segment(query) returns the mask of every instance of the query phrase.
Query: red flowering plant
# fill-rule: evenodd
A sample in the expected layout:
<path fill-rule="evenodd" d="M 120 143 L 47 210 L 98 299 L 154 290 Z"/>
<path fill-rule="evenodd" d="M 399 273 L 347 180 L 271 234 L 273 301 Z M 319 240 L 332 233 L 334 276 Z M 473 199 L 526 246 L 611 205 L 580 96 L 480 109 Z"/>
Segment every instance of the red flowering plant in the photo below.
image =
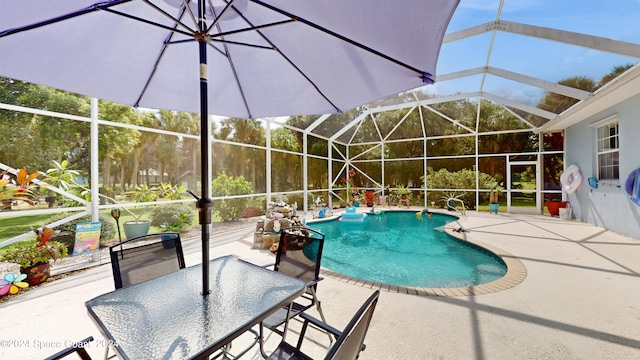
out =
<path fill-rule="evenodd" d="M 25 168 L 18 169 L 14 179 L 9 174 L 7 169 L 0 174 L 0 201 L 7 202 L 8 200 L 10 204 L 6 204 L 2 207 L 10 207 L 11 201 L 21 200 L 30 205 L 34 205 L 34 201 L 36 196 L 34 189 L 39 186 L 46 186 L 47 184 L 41 181 L 39 185 L 33 182 L 40 176 L 40 172 L 36 172 L 29 174 Z"/>
<path fill-rule="evenodd" d="M 68 249 L 66 245 L 57 241 L 52 241 L 52 238 L 59 232 L 47 227 L 42 228 L 32 230 L 36 233 L 37 241 L 26 241 L 16 245 L 5 251 L 0 254 L 0 262 L 10 262 L 19 264 L 23 268 L 28 268 L 40 264 L 68 256 Z"/>

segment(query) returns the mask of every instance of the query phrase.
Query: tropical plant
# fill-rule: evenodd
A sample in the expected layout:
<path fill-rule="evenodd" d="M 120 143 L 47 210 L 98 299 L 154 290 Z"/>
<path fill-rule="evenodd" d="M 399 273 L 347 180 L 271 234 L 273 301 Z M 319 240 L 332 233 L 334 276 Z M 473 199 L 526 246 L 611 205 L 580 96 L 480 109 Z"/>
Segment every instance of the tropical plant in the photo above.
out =
<path fill-rule="evenodd" d="M 498 196 L 501 195 L 504 190 L 502 186 L 502 183 L 499 183 L 499 182 L 495 180 L 488 183 L 488 188 L 490 191 L 490 196 L 489 203 L 493 204 L 497 204 L 498 202 Z"/>
<path fill-rule="evenodd" d="M 28 268 L 43 263 L 47 263 L 51 260 L 55 260 L 66 257 L 68 254 L 67 246 L 57 241 L 51 241 L 57 232 L 45 226 L 44 228 L 34 230 L 37 236 L 36 241 L 26 241 L 5 251 L 0 254 L 0 262 L 9 262 L 18 264 L 23 268 Z"/>
<path fill-rule="evenodd" d="M 444 191 L 443 190 L 441 198 L 440 196 L 440 201 L 445 204 L 446 208 L 450 209 L 455 210 L 455 208 L 456 204 L 450 204 L 450 200 L 461 200 L 465 193 L 461 193 L 456 191 Z M 463 203 L 463 208 L 464 206 L 464 201 Z"/>
<path fill-rule="evenodd" d="M 170 200 L 179 200 L 183 198 L 182 194 L 186 193 L 186 189 L 181 185 L 173 185 L 170 183 L 161 183 L 155 190 L 159 198 Z"/>
<path fill-rule="evenodd" d="M 396 184 L 396 187 L 394 191 L 393 191 L 396 195 L 400 197 L 404 196 L 410 197 L 411 192 L 409 188 L 402 184 Z"/>
<path fill-rule="evenodd" d="M 19 200 L 33 206 L 36 199 L 36 188 L 39 186 L 46 186 L 47 184 L 42 180 L 37 184 L 33 182 L 41 175 L 40 172 L 36 172 L 29 174 L 26 169 L 22 168 L 17 170 L 15 178 L 12 178 L 7 169 L 0 174 L 0 200 L 4 202 Z M 7 205 L 3 205 L 3 207 L 10 207 L 10 203 Z"/>
<path fill-rule="evenodd" d="M 68 160 L 64 159 L 60 163 L 54 160 L 53 161 L 55 167 L 47 170 L 46 174 L 49 181 L 52 185 L 63 190 L 68 191 L 70 190 L 70 186 L 77 179 L 80 174 L 77 170 L 72 170 L 69 166 Z"/>
<path fill-rule="evenodd" d="M 158 199 L 157 187 L 150 187 L 145 183 L 136 186 L 134 190 L 128 192 L 127 194 L 132 195 L 132 199 L 136 202 L 151 202 Z"/>
<path fill-rule="evenodd" d="M 181 211 L 176 215 L 172 221 L 161 224 L 160 227 L 162 232 L 182 232 L 191 225 L 194 217 L 193 213 L 190 211 Z"/>

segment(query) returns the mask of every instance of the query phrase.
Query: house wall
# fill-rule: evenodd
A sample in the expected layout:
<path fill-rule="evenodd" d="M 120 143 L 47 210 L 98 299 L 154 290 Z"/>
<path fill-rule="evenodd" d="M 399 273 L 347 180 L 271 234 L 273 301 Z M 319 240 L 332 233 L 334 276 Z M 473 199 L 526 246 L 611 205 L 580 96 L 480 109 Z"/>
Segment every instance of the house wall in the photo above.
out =
<path fill-rule="evenodd" d="M 624 190 L 624 184 L 629 173 L 640 166 L 640 104 L 640 94 L 566 129 L 565 139 L 566 143 L 566 166 L 576 164 L 580 169 L 583 181 L 576 192 L 568 195 L 573 211 L 574 217 L 578 220 L 596 225 L 621 234 L 640 239 L 640 206 L 633 204 Z M 590 124 L 617 114 L 619 123 L 620 173 L 620 180 L 603 180 L 599 182 L 597 189 L 590 188 L 587 179 L 591 177 L 597 177 L 597 163 L 596 128 L 589 127 Z"/>

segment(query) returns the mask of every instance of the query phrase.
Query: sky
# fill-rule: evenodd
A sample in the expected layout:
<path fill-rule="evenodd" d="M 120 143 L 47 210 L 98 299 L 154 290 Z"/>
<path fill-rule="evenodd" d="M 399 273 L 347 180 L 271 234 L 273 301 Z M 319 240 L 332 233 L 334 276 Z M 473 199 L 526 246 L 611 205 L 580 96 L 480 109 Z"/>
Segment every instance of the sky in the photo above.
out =
<path fill-rule="evenodd" d="M 500 19 L 526 24 L 580 33 L 640 44 L 640 0 L 509 0 L 505 0 Z M 573 76 L 587 76 L 597 81 L 616 66 L 637 63 L 640 59 L 636 59 L 592 50 L 580 47 L 498 31 L 488 65 L 495 67 L 554 82 Z M 487 33 L 444 45 L 441 50 L 436 73 L 440 75 L 467 69 L 485 66 L 492 33 Z M 448 33 L 496 20 L 500 0 L 461 0 L 448 28 Z M 542 90 L 493 76 L 488 76 L 483 90 L 534 105 L 544 95 Z M 441 96 L 460 92 L 479 91 L 482 76 L 446 81 L 425 88 L 427 92 Z"/>

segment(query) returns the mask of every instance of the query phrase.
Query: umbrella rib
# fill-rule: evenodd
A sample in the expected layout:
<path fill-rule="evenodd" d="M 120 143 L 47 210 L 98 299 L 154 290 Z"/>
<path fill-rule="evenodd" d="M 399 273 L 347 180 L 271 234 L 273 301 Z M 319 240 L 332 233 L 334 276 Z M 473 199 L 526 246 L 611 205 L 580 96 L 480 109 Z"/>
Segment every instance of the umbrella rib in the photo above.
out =
<path fill-rule="evenodd" d="M 338 113 L 342 113 L 342 110 L 335 105 L 324 93 L 317 85 L 317 84 L 308 77 L 294 62 L 290 59 L 267 37 L 258 29 L 255 32 L 260 35 L 263 39 L 272 46 L 274 50 L 292 66 L 300 75 L 306 79 L 308 83 L 312 85 L 316 90 Z M 244 16 L 244 14 L 240 14 L 240 15 L 246 23 L 250 25 L 250 27 L 257 28 L 251 21 Z M 242 87 L 239 81 L 236 77 L 240 91 L 242 92 Z M 248 105 L 245 100 L 245 104 L 248 108 Z M 228 57 L 231 63 L 230 55 Z M 293 18 L 290 20 L 298 20 Z M 243 98 L 244 100 L 244 93 Z M 235 76 L 235 70 L 234 73 Z"/>
<path fill-rule="evenodd" d="M 214 34 L 210 34 L 211 37 L 221 37 L 230 35 L 234 35 L 238 33 L 241 33 L 251 31 L 259 30 L 264 28 L 282 25 L 290 23 L 297 21 L 293 19 L 289 19 L 287 20 L 286 20 L 270 23 L 257 26 L 253 26 L 246 28 L 240 29 Z"/>
<path fill-rule="evenodd" d="M 270 50 L 274 50 L 274 47 L 270 46 L 266 46 L 253 44 L 239 42 L 227 40 L 213 39 L 211 39 L 211 42 L 214 42 L 228 44 L 245 46 L 255 48 Z"/>
<path fill-rule="evenodd" d="M 210 0 L 208 0 L 210 12 L 211 12 L 214 19 L 213 23 L 206 29 L 206 33 L 208 33 L 215 27 L 216 27 L 219 22 L 221 17 L 233 6 L 233 3 L 237 0 L 232 0 L 228 1 L 222 11 L 221 11 L 219 16 L 216 16 L 215 12 L 214 11 L 214 7 Z M 238 14 L 239 12 L 234 6 L 233 8 Z"/>
<path fill-rule="evenodd" d="M 359 48 L 405 68 L 420 74 L 422 81 L 428 84 L 433 84 L 434 82 L 432 74 L 418 69 L 397 59 L 387 55 L 349 38 L 337 33 L 317 24 L 295 15 L 269 4 L 267 4 L 259 0 L 250 0 L 253 2 L 278 13 L 301 22 L 315 29 L 337 38 Z"/>
<path fill-rule="evenodd" d="M 159 63 L 166 51 L 168 47 L 168 45 L 172 43 L 171 39 L 176 32 L 171 31 L 164 42 L 163 41 L 163 46 L 158 57 L 157 58 L 152 70 L 143 87 L 141 92 L 134 105 L 134 107 L 138 107 L 141 100 L 149 86 L 152 78 L 153 78 L 158 68 Z"/>
<path fill-rule="evenodd" d="M 223 43 L 225 57 L 226 57 L 232 72 L 237 85 L 248 115 L 248 118 L 253 119 L 244 91 L 237 73 L 228 48 L 227 49 L 226 43 Z M 219 24 L 216 29 L 220 30 Z M 215 48 L 212 44 L 211 46 Z"/>
<path fill-rule="evenodd" d="M 171 27 L 161 24 L 145 19 L 124 13 L 111 9 L 104 9 L 104 10 L 112 13 L 118 15 L 134 20 L 138 21 L 170 31 L 173 33 L 178 33 L 182 34 L 186 36 L 193 36 L 193 32 L 191 33 L 179 30 L 175 27 Z M 188 27 L 179 21 L 177 21 L 177 24 L 181 24 L 183 26 Z"/>
<path fill-rule="evenodd" d="M 90 7 L 67 14 L 49 19 L 24 26 L 16 28 L 10 29 L 0 32 L 0 38 L 22 32 L 27 31 L 48 25 L 53 24 L 89 13 L 94 11 L 101 10 L 106 10 L 110 7 L 119 5 L 133 0 L 117 0 L 115 1 L 107 1 L 91 5 Z"/>
<path fill-rule="evenodd" d="M 164 15 L 175 22 L 176 24 L 180 24 L 182 26 L 192 34 L 196 32 L 196 31 L 181 21 L 177 18 L 174 17 L 148 0 L 142 0 L 157 11 Z M 180 18 L 185 14 L 185 10 L 183 9 L 182 13 L 180 14 Z"/>

